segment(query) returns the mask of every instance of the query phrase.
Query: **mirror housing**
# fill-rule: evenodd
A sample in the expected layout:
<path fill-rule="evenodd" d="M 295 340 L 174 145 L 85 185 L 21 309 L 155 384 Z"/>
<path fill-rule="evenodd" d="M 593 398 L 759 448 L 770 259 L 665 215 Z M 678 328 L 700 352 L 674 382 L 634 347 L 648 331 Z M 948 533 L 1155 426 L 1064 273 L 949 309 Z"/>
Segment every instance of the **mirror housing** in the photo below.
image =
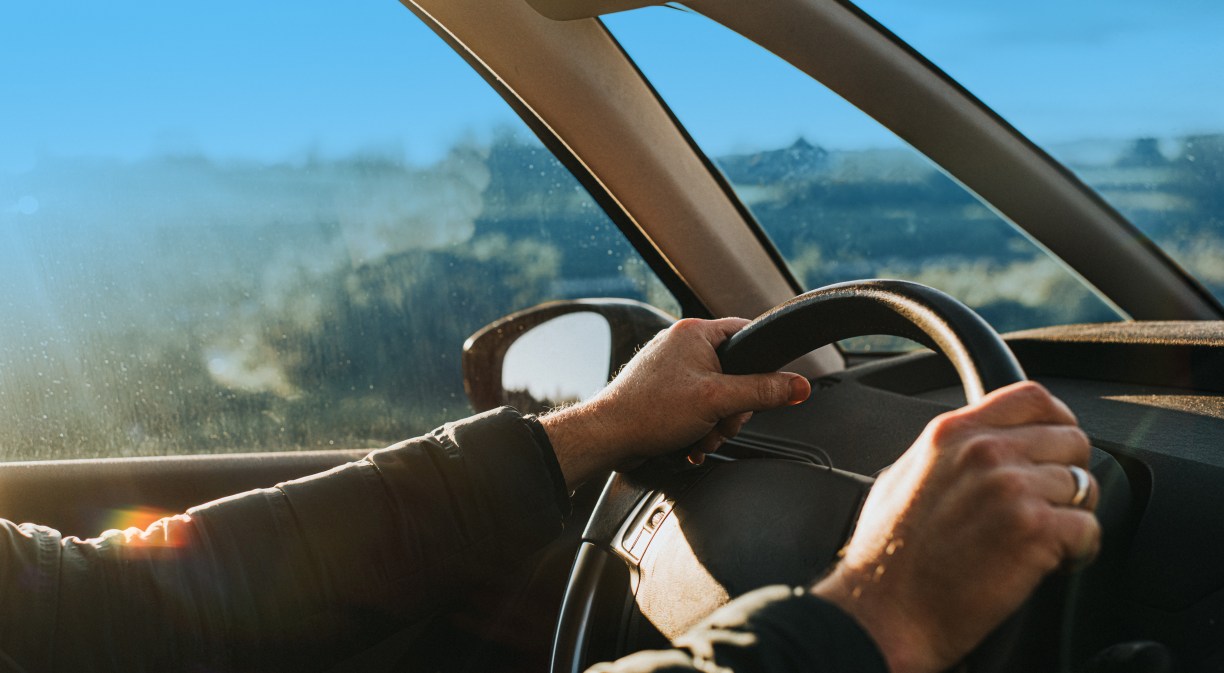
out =
<path fill-rule="evenodd" d="M 474 410 L 480 412 L 517 402 L 522 413 L 540 413 L 548 408 L 521 408 L 524 401 L 521 392 L 506 391 L 503 381 L 506 356 L 512 345 L 528 332 L 548 322 L 563 316 L 584 313 L 597 315 L 605 320 L 610 332 L 610 344 L 605 382 L 633 357 L 635 352 L 661 330 L 671 325 L 676 318 L 648 304 L 626 299 L 584 299 L 544 303 L 509 315 L 482 328 L 468 338 L 463 347 L 462 362 L 465 390 Z"/>

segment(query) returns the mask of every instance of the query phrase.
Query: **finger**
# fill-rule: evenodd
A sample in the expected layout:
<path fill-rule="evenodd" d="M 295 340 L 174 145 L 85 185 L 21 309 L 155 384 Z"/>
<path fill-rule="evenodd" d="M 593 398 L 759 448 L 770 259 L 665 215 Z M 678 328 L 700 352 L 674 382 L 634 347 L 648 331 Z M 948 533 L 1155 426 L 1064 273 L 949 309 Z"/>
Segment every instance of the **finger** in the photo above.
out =
<path fill-rule="evenodd" d="M 752 416 L 752 412 L 746 412 L 722 419 L 715 427 L 714 431 L 728 439 L 736 436 Z"/>
<path fill-rule="evenodd" d="M 984 430 L 970 426 L 971 433 L 945 447 L 953 463 L 969 473 L 996 468 L 1012 466 L 1027 466 L 1037 463 L 1049 463 L 1087 465 L 1091 449 L 1086 436 L 1078 427 L 1065 425 L 1029 425 L 1025 426 Z M 955 425 L 950 432 L 944 423 L 934 429 L 934 433 L 961 432 Z"/>
<path fill-rule="evenodd" d="M 705 329 L 705 337 L 713 348 L 717 348 L 728 339 L 748 325 L 751 321 L 745 319 L 732 317 L 702 322 L 702 324 Z"/>
<path fill-rule="evenodd" d="M 1072 464 L 1087 468 L 1091 453 L 1091 446 L 1088 436 L 1076 425 L 1027 425 L 996 430 L 990 434 L 992 440 L 1002 442 L 1009 449 L 1028 462 L 1037 463 L 1056 463 L 1066 465 Z"/>
<path fill-rule="evenodd" d="M 718 450 L 725 441 L 725 437 L 716 431 L 712 431 L 691 446 L 687 458 L 689 462 L 695 465 L 700 465 L 704 462 L 706 454 L 712 453 Z"/>
<path fill-rule="evenodd" d="M 651 342 L 675 339 L 683 342 L 693 339 L 703 340 L 709 343 L 712 347 L 716 348 L 751 321 L 740 318 L 724 318 L 716 320 L 704 320 L 688 318 L 679 320 L 666 329 L 657 334 Z"/>
<path fill-rule="evenodd" d="M 1005 427 L 1035 423 L 1075 425 L 1078 421 L 1066 404 L 1051 394 L 1038 383 L 1027 381 L 1010 385 L 990 393 L 979 402 L 961 409 L 957 414 L 970 418 L 979 423 L 999 427 Z"/>
<path fill-rule="evenodd" d="M 713 430 L 700 440 L 690 451 L 687 457 L 689 462 L 695 465 L 700 465 L 704 462 L 706 454 L 716 452 L 727 439 L 736 436 L 742 427 L 752 416 L 751 412 L 742 413 L 724 419 L 717 424 Z"/>
<path fill-rule="evenodd" d="M 1061 551 L 1064 569 L 1075 570 L 1093 562 L 1100 550 L 1101 531 L 1099 522 L 1093 513 L 1080 509 L 1058 508 L 1051 520 L 1053 533 Z"/>
<path fill-rule="evenodd" d="M 1043 463 L 1025 468 L 1016 468 L 1024 474 L 1015 477 L 1026 482 L 1033 493 L 1055 506 L 1064 507 L 1073 507 L 1072 502 L 1078 490 L 1078 483 L 1066 464 Z M 1088 496 L 1086 501 L 1075 507 L 1093 512 L 1099 499 L 1099 487 L 1091 473 L 1087 473 L 1089 478 Z"/>
<path fill-rule="evenodd" d="M 1078 467 L 1074 469 L 1067 465 L 1066 474 L 1071 483 L 1071 496 L 1067 502 L 1067 506 L 1080 508 L 1089 511 L 1095 511 L 1100 497 L 1100 490 L 1099 483 L 1091 472 Z"/>
<path fill-rule="evenodd" d="M 719 386 L 715 394 L 715 399 L 711 400 L 713 407 L 720 418 L 726 418 L 746 412 L 761 411 L 799 403 L 807 399 L 811 392 L 810 382 L 804 377 L 793 373 L 780 373 L 723 376 L 719 378 Z"/>

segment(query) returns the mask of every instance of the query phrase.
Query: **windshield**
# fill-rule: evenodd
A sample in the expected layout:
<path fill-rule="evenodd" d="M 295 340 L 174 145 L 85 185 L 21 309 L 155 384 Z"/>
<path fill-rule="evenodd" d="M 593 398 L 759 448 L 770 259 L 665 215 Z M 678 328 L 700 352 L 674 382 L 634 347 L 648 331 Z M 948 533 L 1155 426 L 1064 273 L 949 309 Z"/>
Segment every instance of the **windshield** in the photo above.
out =
<path fill-rule="evenodd" d="M 938 65 L 1079 176 L 1209 288 L 1224 300 L 1224 87 L 1220 86 L 1219 66 L 1224 63 L 1224 5 L 1208 0 L 1185 0 L 1163 3 L 1121 0 L 1104 4 L 1047 0 L 986 5 L 966 0 L 938 0 L 918 4 L 893 0 L 862 0 L 861 7 Z"/>
<path fill-rule="evenodd" d="M 777 248 L 800 284 L 809 289 L 836 282 L 875 277 L 901 278 L 934 286 L 966 302 L 1001 332 L 1059 324 L 1117 320 L 1120 315 L 1067 268 L 891 132 L 806 75 L 746 39 L 696 13 L 668 7 L 605 16 L 606 24 L 728 181 Z M 895 348 L 895 340 L 850 343 L 849 348 Z"/>
<path fill-rule="evenodd" d="M 964 300 L 1001 330 L 1115 319 L 1119 316 L 1069 272 L 893 135 L 832 93 L 763 50 L 693 12 L 673 7 L 611 15 L 604 20 L 708 155 L 720 167 L 805 287 L 870 275 L 902 277 L 934 285 Z M 1155 4 L 1129 0 L 1111 4 L 1035 2 L 987 6 L 963 0 L 911 3 L 894 0 L 863 0 L 862 8 L 939 66 L 1069 168 L 1220 298 L 1224 300 L 1224 93 L 1214 69 L 1224 61 L 1224 5 L 1201 1 Z"/>

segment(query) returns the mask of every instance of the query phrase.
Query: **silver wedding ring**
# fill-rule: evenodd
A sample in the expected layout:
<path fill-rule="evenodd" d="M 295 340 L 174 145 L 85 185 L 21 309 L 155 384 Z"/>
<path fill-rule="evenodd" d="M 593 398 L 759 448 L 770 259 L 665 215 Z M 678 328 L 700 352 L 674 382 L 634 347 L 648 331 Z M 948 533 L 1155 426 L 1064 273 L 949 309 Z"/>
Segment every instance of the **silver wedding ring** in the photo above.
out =
<path fill-rule="evenodd" d="M 1075 492 L 1070 502 L 1070 507 L 1080 507 L 1084 506 L 1089 497 L 1091 489 L 1091 480 L 1087 471 L 1076 465 L 1069 465 L 1068 468 L 1075 482 Z"/>

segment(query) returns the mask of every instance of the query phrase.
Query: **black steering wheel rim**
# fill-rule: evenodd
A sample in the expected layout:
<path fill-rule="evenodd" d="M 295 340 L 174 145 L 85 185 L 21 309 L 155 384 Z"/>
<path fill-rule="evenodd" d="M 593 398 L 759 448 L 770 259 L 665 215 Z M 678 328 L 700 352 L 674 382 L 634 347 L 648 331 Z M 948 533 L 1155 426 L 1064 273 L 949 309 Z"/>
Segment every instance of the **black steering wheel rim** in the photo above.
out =
<path fill-rule="evenodd" d="M 960 378 L 970 404 L 993 390 L 1026 379 L 1023 369 L 996 331 L 977 314 L 952 297 L 927 286 L 901 280 L 869 280 L 836 284 L 807 292 L 768 311 L 725 342 L 718 351 L 724 373 L 743 374 L 772 371 L 817 348 L 851 337 L 879 334 L 897 336 L 917 341 L 947 356 Z M 610 546 L 612 536 L 598 532 L 597 519 L 603 509 L 612 509 L 617 483 L 625 478 L 614 474 L 584 536 L 586 546 L 575 561 L 555 635 L 551 670 L 555 673 L 581 671 L 587 666 L 585 647 L 591 640 L 591 616 L 601 575 L 606 574 L 610 556 L 592 552 L 599 545 Z M 996 649 L 988 643 L 986 649 Z"/>
<path fill-rule="evenodd" d="M 729 339 L 719 349 L 720 364 L 726 374 L 746 374 L 773 371 L 816 348 L 856 336 L 883 334 L 911 339 L 943 354 L 953 365 L 964 387 L 967 401 L 972 403 L 994 390 L 1026 379 L 1023 369 L 997 332 L 976 313 L 954 298 L 936 289 L 910 281 L 877 279 L 836 284 L 804 293 L 766 312 Z"/>

